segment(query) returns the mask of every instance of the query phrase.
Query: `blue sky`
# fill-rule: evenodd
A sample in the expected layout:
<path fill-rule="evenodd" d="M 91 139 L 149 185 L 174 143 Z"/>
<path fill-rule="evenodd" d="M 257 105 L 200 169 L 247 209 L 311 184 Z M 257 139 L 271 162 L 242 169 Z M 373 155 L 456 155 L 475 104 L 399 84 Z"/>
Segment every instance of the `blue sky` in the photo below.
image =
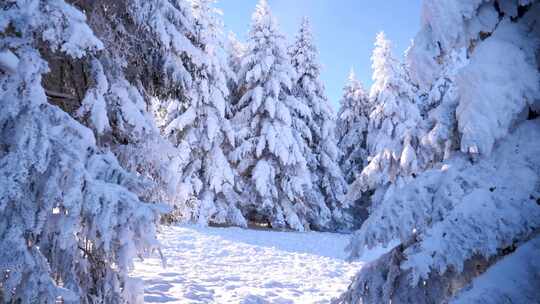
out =
<path fill-rule="evenodd" d="M 351 67 L 355 69 L 357 76 L 367 89 L 371 84 L 371 65 L 370 58 L 376 33 L 383 30 L 388 38 L 392 40 L 394 53 L 398 58 L 402 58 L 403 53 L 420 27 L 420 16 L 421 0 L 393 0 L 377 1 L 355 0 L 267 0 L 274 15 L 278 20 L 281 30 L 287 37 L 289 41 L 293 40 L 302 17 L 306 15 L 310 18 L 323 67 L 322 76 L 331 103 L 337 108 L 344 84 Z M 256 5 L 259 0 L 218 0 L 216 6 L 223 11 L 223 19 L 226 32 L 231 31 L 235 32 L 240 40 L 245 40 L 251 20 L 251 15 Z"/>

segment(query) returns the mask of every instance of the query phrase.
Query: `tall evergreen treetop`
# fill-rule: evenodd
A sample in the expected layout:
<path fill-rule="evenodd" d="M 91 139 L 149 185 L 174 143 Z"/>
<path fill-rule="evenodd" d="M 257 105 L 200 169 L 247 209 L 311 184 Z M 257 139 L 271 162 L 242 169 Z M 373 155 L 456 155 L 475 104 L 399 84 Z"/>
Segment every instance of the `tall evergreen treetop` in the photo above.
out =
<path fill-rule="evenodd" d="M 232 158 L 237 164 L 237 168 L 243 179 L 242 192 L 247 195 L 244 209 L 251 219 L 270 222 L 273 227 L 287 227 L 297 230 L 304 230 L 308 225 L 306 218 L 309 208 L 304 198 L 304 189 L 310 185 L 302 145 L 293 124 L 293 113 L 302 106 L 291 94 L 292 81 L 294 74 L 286 49 L 284 36 L 278 31 L 277 24 L 271 13 L 267 2 L 263 0 L 259 2 L 253 15 L 246 53 L 243 60 L 239 75 L 239 85 L 244 93 L 238 103 L 238 111 L 233 119 L 238 128 L 239 146 L 232 154 Z"/>
<path fill-rule="evenodd" d="M 309 19 L 304 17 L 294 43 L 289 50 L 292 64 L 296 72 L 296 76 L 293 88 L 293 93 L 300 102 L 307 107 L 308 115 L 297 114 L 301 117 L 302 122 L 301 126 L 306 126 L 308 130 L 303 138 L 306 144 L 305 155 L 307 159 L 313 185 L 312 189 L 308 193 L 307 197 L 314 212 L 311 212 L 313 227 L 320 229 L 336 228 L 347 226 L 350 220 L 343 210 L 342 198 L 346 189 L 346 184 L 338 164 L 339 154 L 336 141 L 335 129 L 336 125 L 335 114 L 329 104 L 325 93 L 325 89 L 320 79 L 321 66 L 319 62 L 319 54 L 313 37 Z"/>
<path fill-rule="evenodd" d="M 352 183 L 357 175 L 362 171 L 364 165 L 367 161 L 367 130 L 371 106 L 370 100 L 368 95 L 361 83 L 357 78 L 353 70 L 351 70 L 346 84 L 343 89 L 343 95 L 340 101 L 340 109 L 338 113 L 337 133 L 338 139 L 338 145 L 341 151 L 340 165 L 348 183 Z"/>

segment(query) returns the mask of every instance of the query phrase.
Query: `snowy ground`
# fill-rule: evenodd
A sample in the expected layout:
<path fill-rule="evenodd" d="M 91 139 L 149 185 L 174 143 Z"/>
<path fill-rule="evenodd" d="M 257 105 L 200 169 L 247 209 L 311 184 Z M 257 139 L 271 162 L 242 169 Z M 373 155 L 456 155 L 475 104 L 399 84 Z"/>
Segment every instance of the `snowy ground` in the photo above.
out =
<path fill-rule="evenodd" d="M 144 280 L 145 286 L 145 303 L 247 303 L 327 303 L 346 289 L 352 277 L 362 267 L 362 262 L 349 263 L 345 260 L 346 256 L 344 249 L 348 242 L 349 236 L 329 233 L 313 233 L 278 232 L 229 228 L 207 228 L 188 226 L 164 227 L 160 237 L 163 247 L 163 253 L 167 259 L 167 268 L 162 268 L 160 260 L 153 258 L 136 264 L 133 275 Z"/>

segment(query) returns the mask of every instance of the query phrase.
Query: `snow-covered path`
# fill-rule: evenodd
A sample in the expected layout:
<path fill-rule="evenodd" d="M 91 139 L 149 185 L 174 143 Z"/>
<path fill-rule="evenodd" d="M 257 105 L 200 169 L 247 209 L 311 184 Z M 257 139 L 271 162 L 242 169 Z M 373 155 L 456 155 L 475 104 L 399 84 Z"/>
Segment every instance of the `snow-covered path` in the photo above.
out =
<path fill-rule="evenodd" d="M 159 259 L 153 258 L 137 263 L 132 275 L 145 280 L 145 302 L 150 303 L 322 303 L 327 303 L 346 289 L 352 277 L 361 267 L 361 262 L 350 263 L 345 260 L 346 256 L 344 250 L 349 236 L 329 233 L 313 233 L 276 232 L 233 228 L 207 228 L 188 226 L 164 227 L 160 237 L 163 247 L 163 253 L 167 259 L 167 268 L 163 269 Z"/>

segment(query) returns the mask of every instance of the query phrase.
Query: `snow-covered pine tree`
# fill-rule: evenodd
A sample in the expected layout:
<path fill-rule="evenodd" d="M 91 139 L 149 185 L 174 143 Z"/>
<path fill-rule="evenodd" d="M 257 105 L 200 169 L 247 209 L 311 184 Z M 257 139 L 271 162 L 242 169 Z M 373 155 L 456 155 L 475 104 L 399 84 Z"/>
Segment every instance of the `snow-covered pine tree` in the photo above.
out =
<path fill-rule="evenodd" d="M 412 77 L 427 97 L 425 111 L 429 131 L 422 139 L 422 151 L 430 162 L 427 171 L 419 172 L 416 179 L 389 188 L 379 206 L 356 234 L 352 244 L 353 256 L 360 256 L 364 249 L 398 240 L 402 243 L 370 267 L 361 271 L 341 301 L 348 303 L 410 302 L 421 303 L 450 301 L 461 288 L 478 301 L 491 302 L 491 295 L 496 293 L 506 300 L 517 302 L 524 297 L 534 298 L 535 292 L 526 285 L 538 286 L 538 279 L 523 283 L 522 294 L 517 295 L 498 289 L 497 283 L 479 291 L 476 284 L 468 285 L 487 268 L 482 280 L 494 279 L 498 272 L 489 270 L 500 265 L 499 259 L 530 244 L 540 230 L 539 182 L 540 178 L 538 134 L 540 127 L 534 113 L 540 99 L 540 75 L 537 63 L 540 7 L 539 1 L 499 1 L 495 2 L 441 1 L 426 0 L 423 7 L 424 25 L 407 57 Z M 534 277 L 526 272 L 521 276 Z"/>
<path fill-rule="evenodd" d="M 228 69 L 226 60 L 219 55 L 223 45 L 219 37 L 222 32 L 221 22 L 218 18 L 218 11 L 211 6 L 214 0 L 193 0 L 200 43 L 205 45 L 205 53 L 210 61 L 199 70 L 197 80 L 201 92 L 197 94 L 199 104 L 192 102 L 192 107 L 196 107 L 197 117 L 202 116 L 207 118 L 196 118 L 193 124 L 199 130 L 194 132 L 207 136 L 202 140 L 198 139 L 201 151 L 192 154 L 191 161 L 196 161 L 200 159 L 200 154 L 206 155 L 198 174 L 202 177 L 203 187 L 199 194 L 199 199 L 206 210 L 200 208 L 199 223 L 203 220 L 218 223 L 224 223 L 242 226 L 246 226 L 247 222 L 237 206 L 239 198 L 233 188 L 234 184 L 234 173 L 225 152 L 231 151 L 235 146 L 235 134 L 231 124 L 226 115 L 227 110 L 231 112 L 231 107 L 228 103 L 229 93 L 226 76 Z"/>
<path fill-rule="evenodd" d="M 145 183 L 144 191 L 140 193 L 145 200 L 166 202 L 172 206 L 179 207 L 186 203 L 178 193 L 180 169 L 179 164 L 181 160 L 176 148 L 166 139 L 162 137 L 154 121 L 150 105 L 159 92 L 172 92 L 177 90 L 173 87 L 166 87 L 161 67 L 156 61 L 158 47 L 154 47 L 154 35 L 133 21 L 137 15 L 134 1 L 98 1 L 82 0 L 75 4 L 86 13 L 88 25 L 104 46 L 102 50 L 82 59 L 76 59 L 50 52 L 44 51 L 43 56 L 48 61 L 51 72 L 45 75 L 43 83 L 51 98 L 51 102 L 57 105 L 84 124 L 94 130 L 98 146 L 103 149 L 112 151 L 124 168 L 140 177 Z"/>
<path fill-rule="evenodd" d="M 179 94 L 168 99 L 157 100 L 157 110 L 163 134 L 178 148 L 182 161 L 181 191 L 185 201 L 192 201 L 195 205 L 189 217 L 197 223 L 205 224 L 209 222 L 226 223 L 245 226 L 245 221 L 239 210 L 235 207 L 236 199 L 233 189 L 234 181 L 234 174 L 223 151 L 225 145 L 234 146 L 234 136 L 232 128 L 225 116 L 228 93 L 226 74 L 226 66 L 219 56 L 222 46 L 218 36 L 221 30 L 221 26 L 211 2 L 206 0 L 189 1 L 168 1 L 164 4 L 155 3 L 148 13 L 142 13 L 143 21 L 157 36 L 165 56 L 165 70 L 174 77 L 169 78 L 178 85 Z"/>
<path fill-rule="evenodd" d="M 149 57 L 158 59 L 153 63 L 161 68 L 162 74 L 153 73 L 156 79 L 165 79 L 145 86 L 152 88 L 151 95 L 158 124 L 164 136 L 169 138 L 176 148 L 178 156 L 179 176 L 172 176 L 180 180 L 180 186 L 175 189 L 179 200 L 183 203 L 178 213 L 199 223 L 213 222 L 226 222 L 230 224 L 245 225 L 244 221 L 234 206 L 235 196 L 230 187 L 232 181 L 231 171 L 221 157 L 233 147 L 232 129 L 227 120 L 222 118 L 224 112 L 226 118 L 231 116 L 232 108 L 227 100 L 228 90 L 224 85 L 231 76 L 231 72 L 220 56 L 221 42 L 218 37 L 221 33 L 221 24 L 216 11 L 212 6 L 212 1 L 183 1 L 133 1 L 132 9 L 140 26 L 150 32 L 157 51 Z M 194 134 L 207 131 L 207 137 L 212 137 L 207 144 L 205 138 Z M 212 188 L 215 193 L 211 195 L 199 187 Z M 212 160 L 220 166 L 213 169 Z M 181 123 L 182 119 L 194 120 Z M 226 201 L 232 202 L 230 206 L 226 206 Z M 174 125 L 178 122 L 187 126 Z M 216 132 L 215 136 L 209 134 Z"/>
<path fill-rule="evenodd" d="M 117 303 L 130 303 L 140 301 L 140 283 L 127 275 L 135 256 L 157 245 L 155 237 L 156 205 L 144 204 L 130 189 L 138 189 L 138 179 L 121 168 L 113 154 L 100 152 L 92 132 L 56 106 L 50 104 L 42 84 L 42 75 L 48 72 L 48 65 L 38 50 L 79 58 L 103 48 L 103 44 L 87 25 L 85 16 L 74 7 L 62 1 L 11 1 L 0 4 L 0 47 L 3 51 L 0 59 L 0 173 L 0 301 L 8 303 L 94 303 L 98 302 Z M 107 126 L 104 121 L 94 120 L 95 126 L 103 129 Z"/>
<path fill-rule="evenodd" d="M 185 172 L 190 160 L 190 150 L 180 146 L 174 132 L 167 129 L 172 122 L 186 112 L 192 99 L 191 92 L 194 83 L 195 67 L 200 67 L 206 63 L 206 56 L 203 49 L 195 40 L 197 36 L 194 13 L 192 2 L 185 0 L 129 0 L 128 10 L 132 19 L 137 26 L 138 32 L 148 37 L 146 44 L 137 48 L 150 51 L 144 57 L 145 62 L 141 65 L 149 67 L 147 77 L 142 78 L 145 94 L 150 101 L 156 123 L 162 135 L 171 145 L 173 149 L 162 149 L 161 154 L 167 156 L 171 163 L 169 167 L 171 173 L 167 186 L 161 188 L 172 192 L 173 196 L 167 199 L 175 208 L 166 220 L 179 221 L 197 220 L 199 205 L 194 194 L 191 182 Z"/>
<path fill-rule="evenodd" d="M 374 82 L 370 92 L 373 106 L 369 118 L 367 134 L 368 163 L 351 186 L 347 195 L 352 201 L 361 197 L 364 192 L 375 190 L 371 198 L 372 204 L 377 205 L 380 201 L 390 183 L 395 182 L 398 177 L 407 177 L 416 173 L 419 168 L 417 153 L 418 139 L 421 134 L 421 118 L 419 109 L 415 102 L 413 87 L 407 80 L 406 72 L 401 64 L 392 55 L 390 42 L 386 38 L 382 31 L 377 35 L 372 58 L 373 78 Z"/>
<path fill-rule="evenodd" d="M 226 50 L 227 52 L 228 77 L 229 99 L 228 97 L 229 102 L 227 103 L 228 107 L 226 112 L 226 116 L 228 119 L 232 119 L 236 113 L 237 109 L 237 104 L 243 94 L 242 89 L 238 84 L 239 80 L 239 73 L 241 68 L 242 60 L 246 51 L 246 46 L 242 42 L 237 39 L 236 35 L 231 31 L 228 36 L 228 41 Z"/>
<path fill-rule="evenodd" d="M 93 83 L 84 96 L 81 106 L 74 115 L 87 125 L 93 129 L 99 146 L 109 149 L 113 152 L 124 168 L 139 175 L 142 180 L 146 182 L 145 190 L 141 193 L 147 200 L 165 202 L 173 206 L 178 205 L 182 203 L 175 193 L 178 185 L 179 159 L 177 151 L 166 139 L 162 138 L 151 114 L 144 91 L 127 80 L 121 65 L 113 60 L 115 53 L 114 47 L 110 47 L 89 61 L 90 75 Z"/>
<path fill-rule="evenodd" d="M 338 146 L 341 152 L 340 161 L 341 168 L 347 183 L 352 183 L 361 172 L 367 162 L 367 134 L 369 118 L 371 111 L 371 106 L 369 97 L 361 83 L 356 77 L 354 71 L 351 69 L 347 82 L 343 89 L 343 95 L 340 101 L 340 107 L 337 119 L 337 126 Z"/>
<path fill-rule="evenodd" d="M 193 8 L 190 0 L 130 0 L 129 11 L 140 30 L 146 31 L 154 38 L 150 43 L 149 48 L 154 51 L 147 59 L 153 66 L 157 66 L 161 71 L 162 75 L 150 75 L 154 77 L 160 76 L 155 86 L 149 86 L 152 90 L 151 94 L 159 97 L 162 102 L 172 99 L 178 99 L 182 106 L 180 110 L 184 110 L 189 100 L 188 93 L 193 83 L 193 66 L 202 66 L 206 61 L 206 56 L 202 47 L 195 42 L 196 32 Z"/>
<path fill-rule="evenodd" d="M 243 42 L 239 41 L 235 33 L 231 31 L 228 35 L 227 53 L 228 57 L 228 64 L 233 72 L 237 73 L 240 71 L 242 64 L 242 60 L 244 56 L 246 51 L 247 51 L 246 46 Z"/>
<path fill-rule="evenodd" d="M 239 142 L 238 147 L 232 154 L 232 159 L 237 165 L 237 169 L 242 179 L 241 190 L 245 196 L 242 210 L 248 219 L 256 221 L 267 221 L 275 228 L 290 228 L 301 231 L 309 227 L 308 218 L 309 206 L 305 199 L 304 188 L 311 183 L 299 136 L 293 125 L 293 112 L 298 109 L 300 102 L 293 97 L 291 91 L 294 72 L 287 54 L 283 35 L 279 33 L 276 23 L 265 0 L 261 0 L 257 6 L 252 18 L 252 23 L 246 52 L 239 75 L 239 83 L 244 93 L 239 102 L 239 110 L 235 116 L 234 121 L 239 130 L 238 136 Z"/>
<path fill-rule="evenodd" d="M 348 206 L 342 204 L 347 185 L 338 164 L 339 152 L 337 147 L 335 129 L 335 115 L 327 100 L 324 87 L 320 79 L 320 70 L 319 57 L 307 16 L 302 22 L 294 43 L 290 48 L 289 52 L 292 64 L 296 72 L 296 77 L 293 86 L 293 94 L 300 101 L 307 105 L 310 115 L 304 117 L 300 116 L 301 122 L 308 127 L 310 136 L 305 138 L 307 151 L 304 152 L 311 175 L 312 183 L 311 189 L 306 191 L 306 197 L 310 205 L 310 221 L 315 229 L 345 229 L 349 227 L 351 220 L 350 216 L 345 210 Z"/>

